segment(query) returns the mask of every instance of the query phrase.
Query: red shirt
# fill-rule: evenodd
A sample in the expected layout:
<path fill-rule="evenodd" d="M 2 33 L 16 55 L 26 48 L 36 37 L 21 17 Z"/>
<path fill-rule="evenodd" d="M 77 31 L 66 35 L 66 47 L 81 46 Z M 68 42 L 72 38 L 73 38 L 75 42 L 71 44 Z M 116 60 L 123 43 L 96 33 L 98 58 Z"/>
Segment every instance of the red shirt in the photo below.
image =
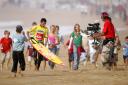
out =
<path fill-rule="evenodd" d="M 86 51 L 82 48 L 84 47 L 79 46 L 77 49 L 78 56 L 82 55 L 81 54 L 81 52 L 85 52 Z M 72 42 L 71 47 L 68 51 L 68 53 L 70 56 L 73 52 L 73 44 Z M 70 40 L 68 40 L 66 44 L 68 46 L 70 42 Z"/>
<path fill-rule="evenodd" d="M 11 38 L 7 38 L 3 37 L 3 39 L 2 37 L 0 41 L 1 47 L 1 51 L 4 53 L 6 53 L 11 50 L 12 43 L 12 39 Z"/>
<path fill-rule="evenodd" d="M 103 31 L 105 38 L 115 38 L 115 31 L 114 26 L 111 21 L 107 19 L 108 20 L 105 20 Z"/>
<path fill-rule="evenodd" d="M 68 50 L 69 55 L 73 53 L 73 41 L 71 44 L 71 48 L 69 49 Z M 70 40 L 68 40 L 66 44 L 68 46 L 70 42 Z"/>

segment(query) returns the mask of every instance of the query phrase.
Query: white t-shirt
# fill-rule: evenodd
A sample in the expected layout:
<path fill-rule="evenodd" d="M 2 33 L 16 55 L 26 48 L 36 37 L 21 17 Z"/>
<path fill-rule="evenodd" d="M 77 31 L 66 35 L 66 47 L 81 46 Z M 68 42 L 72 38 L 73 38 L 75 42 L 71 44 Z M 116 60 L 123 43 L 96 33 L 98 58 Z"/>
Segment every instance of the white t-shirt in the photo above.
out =
<path fill-rule="evenodd" d="M 89 38 L 88 42 L 89 46 L 89 53 L 95 53 L 96 51 L 97 50 L 93 48 L 94 43 L 93 45 L 94 41 L 95 40 L 90 40 Z"/>

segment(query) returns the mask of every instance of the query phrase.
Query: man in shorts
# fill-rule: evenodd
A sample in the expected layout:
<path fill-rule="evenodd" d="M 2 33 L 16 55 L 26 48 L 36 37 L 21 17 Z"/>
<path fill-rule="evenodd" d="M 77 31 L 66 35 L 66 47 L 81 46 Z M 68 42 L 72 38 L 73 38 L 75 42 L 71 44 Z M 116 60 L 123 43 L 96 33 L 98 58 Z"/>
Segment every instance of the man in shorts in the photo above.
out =
<path fill-rule="evenodd" d="M 48 27 L 47 29 L 46 24 L 47 20 L 44 18 L 43 17 L 40 21 L 40 25 L 37 25 L 30 29 L 27 33 L 27 34 L 30 39 L 30 34 L 33 33 L 33 35 L 34 39 L 35 39 L 39 42 L 46 46 L 48 38 Z M 38 52 L 36 57 L 37 59 L 37 63 L 36 64 L 37 70 L 39 70 L 41 62 L 42 61 L 44 61 L 43 66 L 44 71 L 46 67 L 46 61 L 47 59 L 39 53 Z"/>

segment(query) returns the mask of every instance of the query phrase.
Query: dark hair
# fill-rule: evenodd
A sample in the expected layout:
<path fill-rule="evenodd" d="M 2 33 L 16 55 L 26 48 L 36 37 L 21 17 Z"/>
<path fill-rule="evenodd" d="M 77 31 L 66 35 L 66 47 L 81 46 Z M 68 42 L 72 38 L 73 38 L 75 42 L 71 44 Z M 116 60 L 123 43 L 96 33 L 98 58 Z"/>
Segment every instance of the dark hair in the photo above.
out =
<path fill-rule="evenodd" d="M 128 39 L 128 36 L 126 36 L 125 39 Z"/>
<path fill-rule="evenodd" d="M 111 21 L 111 18 L 108 16 L 103 16 L 103 19 L 106 20 L 107 19 Z"/>
<path fill-rule="evenodd" d="M 7 30 L 5 30 L 4 33 L 4 35 L 9 34 L 11 33 Z"/>
<path fill-rule="evenodd" d="M 32 21 L 32 24 L 33 26 L 38 24 L 34 21 L 33 23 Z"/>
<path fill-rule="evenodd" d="M 59 31 L 59 26 L 57 25 L 56 26 L 56 27 Z"/>
<path fill-rule="evenodd" d="M 41 18 L 40 22 L 45 22 L 46 23 L 47 22 L 46 18 Z"/>
<path fill-rule="evenodd" d="M 17 25 L 16 27 L 16 31 L 17 33 L 21 33 L 23 29 L 24 28 L 20 25 Z"/>

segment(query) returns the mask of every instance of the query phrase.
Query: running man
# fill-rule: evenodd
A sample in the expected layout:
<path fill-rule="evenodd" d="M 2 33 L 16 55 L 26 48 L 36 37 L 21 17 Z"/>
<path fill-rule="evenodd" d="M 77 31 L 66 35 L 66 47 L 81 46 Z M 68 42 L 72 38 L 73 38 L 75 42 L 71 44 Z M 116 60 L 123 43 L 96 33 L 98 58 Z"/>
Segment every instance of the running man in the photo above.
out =
<path fill-rule="evenodd" d="M 29 30 L 27 33 L 27 34 L 30 40 L 30 37 L 31 39 L 30 34 L 33 33 L 33 37 L 39 42 L 46 46 L 48 39 L 48 27 L 47 29 L 46 24 L 47 20 L 44 18 L 43 17 L 40 21 L 40 25 L 37 25 L 30 29 Z M 37 70 L 39 70 L 41 62 L 42 60 L 43 62 L 43 68 L 45 71 L 46 65 L 46 60 L 40 53 L 36 54 L 38 55 L 37 58 L 37 63 L 36 64 Z"/>

